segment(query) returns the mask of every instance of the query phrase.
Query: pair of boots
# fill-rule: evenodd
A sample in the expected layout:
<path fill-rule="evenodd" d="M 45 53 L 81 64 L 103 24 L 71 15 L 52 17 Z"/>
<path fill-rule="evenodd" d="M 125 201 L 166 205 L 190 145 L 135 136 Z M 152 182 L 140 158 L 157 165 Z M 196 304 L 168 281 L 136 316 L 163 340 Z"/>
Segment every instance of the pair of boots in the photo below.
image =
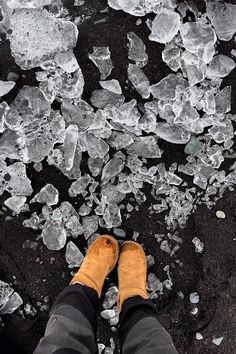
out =
<path fill-rule="evenodd" d="M 101 297 L 102 290 L 105 279 L 114 268 L 118 261 L 118 286 L 119 290 L 118 299 L 118 307 L 120 311 L 124 302 L 128 298 L 135 296 L 140 296 L 146 300 L 148 297 L 146 286 L 147 266 L 145 254 L 142 248 L 138 243 L 131 241 L 124 242 L 119 250 L 118 241 L 111 236 L 105 235 L 96 239 L 90 247 L 80 268 L 72 280 L 70 284 L 80 283 L 96 290 L 99 298 Z"/>

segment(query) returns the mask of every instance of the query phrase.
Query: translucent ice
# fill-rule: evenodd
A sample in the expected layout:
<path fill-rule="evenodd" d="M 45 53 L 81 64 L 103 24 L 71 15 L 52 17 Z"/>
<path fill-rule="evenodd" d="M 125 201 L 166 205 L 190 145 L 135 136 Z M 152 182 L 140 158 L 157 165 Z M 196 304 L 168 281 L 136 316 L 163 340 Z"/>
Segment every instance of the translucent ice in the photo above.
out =
<path fill-rule="evenodd" d="M 148 13 L 153 12 L 157 13 L 160 11 L 162 4 L 162 0 L 133 0 L 128 0 L 130 1 L 124 0 L 108 0 L 108 5 L 116 10 L 122 10 L 135 16 L 144 16 Z"/>
<path fill-rule="evenodd" d="M 74 159 L 77 146 L 78 136 L 78 126 L 76 125 L 72 125 L 72 124 L 68 126 L 65 131 L 65 138 L 63 146 L 65 163 L 65 167 L 67 170 L 71 170 L 74 164 Z"/>
<path fill-rule="evenodd" d="M 39 66 L 44 61 L 52 58 L 57 54 L 74 48 L 76 44 L 78 33 L 77 27 L 71 22 L 56 18 L 44 9 L 16 9 L 11 16 L 11 33 L 9 36 L 11 51 L 16 63 L 24 70 Z"/>
<path fill-rule="evenodd" d="M 3 133 L 6 128 L 5 123 L 5 119 L 6 115 L 10 108 L 9 107 L 7 103 L 3 101 L 3 102 L 0 103 L 0 133 Z"/>
<path fill-rule="evenodd" d="M 219 39 L 224 41 L 228 41 L 232 38 L 236 31 L 236 5 L 226 2 L 222 0 L 206 0 L 206 11 L 207 15 L 215 29 L 217 35 Z"/>
<path fill-rule="evenodd" d="M 93 92 L 90 100 L 93 106 L 99 108 L 103 109 L 104 108 L 108 105 L 120 106 L 124 101 L 125 99 L 126 98 L 122 95 L 118 94 L 106 89 L 101 89 L 103 90 L 96 90 Z"/>
<path fill-rule="evenodd" d="M 178 32 L 180 28 L 181 21 L 180 20 L 180 15 L 176 12 L 166 8 L 162 8 L 162 9 L 159 14 L 155 17 L 152 23 L 152 32 L 149 36 L 149 39 L 160 43 L 167 43 L 171 41 Z"/>
<path fill-rule="evenodd" d="M 107 183 L 110 179 L 114 177 L 122 171 L 124 167 L 124 159 L 118 156 L 110 160 L 104 167 L 102 173 L 102 178 L 101 180 L 103 185 Z"/>
<path fill-rule="evenodd" d="M 162 154 L 157 142 L 157 138 L 153 135 L 152 136 L 140 137 L 130 146 L 128 150 L 128 154 L 135 156 L 138 156 L 146 158 L 160 158 Z"/>
<path fill-rule="evenodd" d="M 207 68 L 207 76 L 211 78 L 218 78 L 227 76 L 235 67 L 236 65 L 234 61 L 234 60 L 227 56 L 222 54 L 220 54 L 215 56 L 214 56 Z"/>
<path fill-rule="evenodd" d="M 73 52 L 74 51 L 68 51 L 66 52 L 60 53 L 56 55 L 54 59 L 57 65 L 61 68 L 66 72 L 69 73 L 73 73 L 80 68 L 79 67 L 79 66 L 76 58 Z"/>
<path fill-rule="evenodd" d="M 191 136 L 191 133 L 184 129 L 176 125 L 171 125 L 167 123 L 157 123 L 157 127 L 155 131 L 156 135 L 165 140 L 172 143 L 177 144 L 186 144 L 189 140 Z"/>
<path fill-rule="evenodd" d="M 101 75 L 100 74 L 100 79 L 103 80 L 105 80 L 110 74 L 113 68 L 113 66 L 111 58 L 111 53 L 109 47 L 93 47 L 93 53 L 88 55 L 90 56 L 89 57 L 93 62 L 99 70 Z"/>
<path fill-rule="evenodd" d="M 34 198 L 29 202 L 32 203 L 36 203 L 46 204 L 49 206 L 58 204 L 59 198 L 59 193 L 57 189 L 51 184 L 47 184 L 46 186 L 41 189 L 39 193 L 34 196 Z"/>
<path fill-rule="evenodd" d="M 8 207 L 8 208 L 14 212 L 14 215 L 18 214 L 24 209 L 26 201 L 26 197 L 20 196 L 14 196 L 9 198 L 3 203 Z"/>
<path fill-rule="evenodd" d="M 103 302 L 103 308 L 105 309 L 109 309 L 113 307 L 116 303 L 117 302 L 118 290 L 116 286 L 113 286 L 106 292 L 104 301 Z"/>
<path fill-rule="evenodd" d="M 86 240 L 94 233 L 97 231 L 98 227 L 98 216 L 96 215 L 92 215 L 94 216 L 88 216 L 83 218 L 82 223 L 84 230 L 84 236 Z"/>
<path fill-rule="evenodd" d="M 13 81 L 4 81 L 0 80 L 0 97 L 4 96 L 5 95 L 13 89 L 15 85 L 15 82 Z"/>
<path fill-rule="evenodd" d="M 14 289 L 10 287 L 10 285 L 2 281 L 0 281 L 0 314 L 10 314 L 14 312 L 17 308 L 23 304 L 23 302 L 21 298 L 18 293 L 14 292 Z"/>
<path fill-rule="evenodd" d="M 71 197 L 74 197 L 83 193 L 84 193 L 89 184 L 91 180 L 91 179 L 90 175 L 86 174 L 77 180 L 78 181 L 73 182 L 68 192 Z"/>
<path fill-rule="evenodd" d="M 109 229 L 110 228 L 115 227 L 119 227 L 120 226 L 122 221 L 121 217 L 120 208 L 115 204 L 111 204 L 107 206 L 103 215 L 104 223 L 105 221 L 104 227 Z"/>
<path fill-rule="evenodd" d="M 66 262 L 68 263 L 68 267 L 71 268 L 78 267 L 82 264 L 84 257 L 83 255 L 77 246 L 71 241 L 70 240 L 67 244 L 66 249 Z"/>
<path fill-rule="evenodd" d="M 122 94 L 122 90 L 120 84 L 118 80 L 112 79 L 113 80 L 101 81 L 99 82 L 102 87 L 103 88 L 117 94 Z"/>
<path fill-rule="evenodd" d="M 134 64 L 129 64 L 128 69 L 128 77 L 130 81 L 133 85 L 137 91 L 144 99 L 148 99 L 150 95 L 150 90 L 149 92 L 150 87 L 150 83 L 148 79 L 140 67 Z"/>
<path fill-rule="evenodd" d="M 62 224 L 61 220 L 52 220 L 54 219 L 47 221 L 43 227 L 43 230 L 41 235 L 44 243 L 49 250 L 52 250 L 57 251 L 61 249 L 65 246 L 67 237 L 65 229 Z"/>
<path fill-rule="evenodd" d="M 14 9 L 21 8 L 35 8 L 44 6 L 49 5 L 51 4 L 53 0 L 7 0 L 7 6 Z"/>
<path fill-rule="evenodd" d="M 150 91 L 154 98 L 163 100 L 165 101 L 174 99 L 176 95 L 176 88 L 178 87 L 183 88 L 183 89 L 187 87 L 187 81 L 183 79 L 177 75 L 173 74 L 170 74 L 164 78 L 156 84 L 155 84 L 150 87 Z"/>
<path fill-rule="evenodd" d="M 148 60 L 148 56 L 146 52 L 146 47 L 142 40 L 133 32 L 129 32 L 127 35 L 127 37 L 129 41 L 129 49 L 128 58 L 136 63 L 136 65 L 142 68 L 143 67 L 147 64 Z"/>

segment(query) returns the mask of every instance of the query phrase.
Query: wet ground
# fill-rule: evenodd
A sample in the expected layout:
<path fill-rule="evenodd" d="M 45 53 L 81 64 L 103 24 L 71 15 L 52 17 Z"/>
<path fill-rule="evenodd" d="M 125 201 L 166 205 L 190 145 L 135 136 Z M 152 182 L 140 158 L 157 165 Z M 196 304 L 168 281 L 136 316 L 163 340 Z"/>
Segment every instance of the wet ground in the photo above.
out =
<path fill-rule="evenodd" d="M 227 192 L 211 211 L 204 206 L 199 206 L 196 212 L 189 219 L 185 229 L 179 230 L 179 235 L 184 242 L 181 248 L 173 258 L 161 251 L 154 237 L 154 233 L 166 233 L 163 213 L 150 217 L 148 209 L 151 202 L 150 196 L 140 209 L 132 213 L 129 219 L 124 218 L 122 226 L 127 232 L 128 238 L 136 231 L 140 232 L 139 241 L 144 246 L 146 253 L 154 256 L 156 263 L 150 270 L 157 274 L 161 281 L 166 279 L 165 265 L 169 265 L 174 286 L 156 301 L 160 316 L 160 320 L 172 335 L 175 344 L 180 354 L 202 354 L 215 353 L 232 354 L 236 352 L 236 328 L 235 324 L 236 312 L 236 192 Z M 139 26 L 136 25 L 137 18 L 111 10 L 107 13 L 100 13 L 106 6 L 106 0 L 99 1 L 87 0 L 83 6 L 75 10 L 72 5 L 73 1 L 65 2 L 74 17 L 80 16 L 83 23 L 79 26 L 80 32 L 78 44 L 75 52 L 85 77 L 85 89 L 83 98 L 89 101 L 92 91 L 98 88 L 99 72 L 88 58 L 93 46 L 110 46 L 114 67 L 111 77 L 119 80 L 127 99 L 136 98 L 140 101 L 139 97 L 127 82 L 126 68 L 128 63 L 126 34 L 132 30 L 143 39 L 147 47 L 149 62 L 144 70 L 151 83 L 157 82 L 171 71 L 161 60 L 162 46 L 147 40 L 148 32 L 144 22 Z M 15 290 L 20 293 L 25 302 L 31 302 L 37 309 L 37 301 L 46 304 L 45 309 L 52 303 L 59 292 L 67 285 L 71 278 L 64 256 L 64 251 L 56 252 L 49 251 L 40 242 L 36 251 L 22 248 L 23 243 L 27 240 L 35 240 L 37 233 L 23 227 L 21 222 L 30 216 L 28 212 L 6 222 L 5 218 L 9 214 L 5 213 L 0 216 L 0 279 L 13 284 Z M 39 311 L 37 316 L 33 319 L 28 318 L 24 319 L 19 312 L 3 317 L 4 327 L 0 334 L 0 354 L 31 354 L 43 334 L 48 317 L 48 311 Z M 47 183 L 52 183 L 60 192 L 60 201 L 70 200 L 67 193 L 70 183 L 59 171 L 44 164 L 44 170 L 38 174 L 30 165 L 26 170 L 31 180 L 35 194 Z M 0 47 L 0 79 L 6 79 L 8 72 L 13 71 L 20 74 L 20 78 L 15 88 L 5 99 L 9 104 L 23 85 L 37 85 L 34 71 L 23 72 L 14 63 L 9 50 L 9 44 L 6 40 Z M 169 144 L 163 143 L 164 152 L 163 161 L 168 165 L 176 161 L 181 162 L 184 158 L 183 147 Z M 112 332 L 105 320 L 99 318 L 98 340 L 108 345 L 111 335 L 117 342 L 117 333 Z M 197 315 L 192 315 L 189 299 L 189 294 L 196 291 L 201 295 Z M 205 251 L 202 256 L 195 252 L 192 240 L 196 235 L 205 243 Z M 227 84 L 233 85 L 233 98 L 236 90 L 235 71 L 227 79 Z M 217 219 L 214 213 L 218 210 L 223 210 L 227 217 L 222 220 Z M 231 49 L 231 44 L 223 44 L 220 52 L 229 53 Z M 212 343 L 212 338 L 224 337 L 219 347 Z M 85 244 L 82 238 L 75 241 L 82 250 Z M 5 194 L 0 199 L 0 207 L 9 196 Z M 97 24 L 93 23 L 106 17 L 108 22 Z M 196 340 L 196 332 L 201 332 L 203 340 Z M 37 211 L 37 206 L 32 205 L 31 212 Z M 116 277 L 115 272 L 110 279 L 115 283 Z M 235 113 L 236 103 L 232 102 Z M 199 7 L 203 9 L 202 4 L 199 0 Z M 83 164 L 86 168 L 86 160 Z M 145 195 L 149 195 L 148 189 Z"/>

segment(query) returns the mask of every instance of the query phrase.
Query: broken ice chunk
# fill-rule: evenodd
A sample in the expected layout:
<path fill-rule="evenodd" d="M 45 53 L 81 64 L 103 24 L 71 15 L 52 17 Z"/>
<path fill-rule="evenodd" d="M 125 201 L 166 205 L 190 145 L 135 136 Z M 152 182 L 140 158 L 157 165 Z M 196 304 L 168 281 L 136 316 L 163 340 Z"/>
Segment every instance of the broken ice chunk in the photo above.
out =
<path fill-rule="evenodd" d="M 171 45 L 172 46 L 166 46 L 166 47 L 162 52 L 162 57 L 163 61 L 167 63 L 167 64 L 173 71 L 177 71 L 181 66 L 181 51 L 179 47 Z"/>
<path fill-rule="evenodd" d="M 61 68 L 66 72 L 69 73 L 73 73 L 80 68 L 79 67 L 79 66 L 76 58 L 73 52 L 74 51 L 68 51 L 66 52 L 60 53 L 56 55 L 54 59 L 57 65 Z"/>
<path fill-rule="evenodd" d="M 20 196 L 15 196 L 8 198 L 4 203 L 9 209 L 13 211 L 14 215 L 16 215 L 20 213 L 21 211 L 25 209 L 26 197 Z"/>
<path fill-rule="evenodd" d="M 103 159 L 99 158 L 93 158 L 89 157 L 88 162 L 88 166 L 91 173 L 93 177 L 94 177 L 98 176 L 102 169 L 104 163 Z"/>
<path fill-rule="evenodd" d="M 86 174 L 85 175 L 81 177 L 76 181 L 72 183 L 70 188 L 68 192 L 71 197 L 74 197 L 78 195 L 83 194 L 91 181 L 91 179 L 90 175 Z"/>
<path fill-rule="evenodd" d="M 54 1 L 52 0 L 7 0 L 7 6 L 14 9 L 21 8 L 29 8 L 29 9 L 33 8 L 42 7 L 48 5 L 49 5 Z"/>
<path fill-rule="evenodd" d="M 84 229 L 84 236 L 86 240 L 93 234 L 97 231 L 98 227 L 98 221 L 99 217 L 96 215 L 92 215 L 94 216 L 89 216 L 83 217 L 82 224 L 82 225 Z"/>
<path fill-rule="evenodd" d="M 148 290 L 152 292 L 159 292 L 161 295 L 163 292 L 163 285 L 154 273 L 150 273 L 148 276 L 147 285 Z"/>
<path fill-rule="evenodd" d="M 236 31 L 236 5 L 224 1 L 218 0 L 206 0 L 206 11 L 207 15 L 211 22 L 214 28 L 219 39 L 223 41 L 228 41 L 232 38 Z"/>
<path fill-rule="evenodd" d="M 115 204 L 111 204 L 107 206 L 103 215 L 103 218 L 105 223 L 104 227 L 109 229 L 113 227 L 118 227 L 120 226 L 122 221 L 121 217 L 120 208 Z"/>
<path fill-rule="evenodd" d="M 228 113 L 231 109 L 231 86 L 225 86 L 215 97 L 216 109 L 216 113 Z"/>
<path fill-rule="evenodd" d="M 70 268 L 79 267 L 82 263 L 84 259 L 84 257 L 83 255 L 77 246 L 71 241 L 70 240 L 67 244 L 66 249 L 66 253 L 65 258 L 66 256 L 66 262 L 68 263 L 68 267 Z"/>
<path fill-rule="evenodd" d="M 190 302 L 193 304 L 195 304 L 199 303 L 200 299 L 199 294 L 196 292 L 192 293 L 191 293 L 189 297 L 190 298 Z"/>
<path fill-rule="evenodd" d="M 191 137 L 191 133 L 186 130 L 185 130 L 179 126 L 175 125 L 171 125 L 167 123 L 157 123 L 157 126 L 155 131 L 156 135 L 166 141 L 170 142 L 174 144 L 185 144 L 188 142 Z"/>
<path fill-rule="evenodd" d="M 106 89 L 101 89 L 103 90 L 97 90 L 93 91 L 90 101 L 94 107 L 103 109 L 104 108 L 108 105 L 121 106 L 123 103 L 125 99 L 125 97 L 124 96 L 113 92 Z"/>
<path fill-rule="evenodd" d="M 129 32 L 127 35 L 127 37 L 129 41 L 129 49 L 128 58 L 136 63 L 136 65 L 140 67 L 140 68 L 145 67 L 148 61 L 148 56 L 146 52 L 146 47 L 142 40 L 133 32 Z"/>
<path fill-rule="evenodd" d="M 152 23 L 152 32 L 149 36 L 150 40 L 165 44 L 171 41 L 179 31 L 181 23 L 180 19 L 180 15 L 176 12 L 166 8 L 162 8 L 162 9 L 159 14 L 155 17 Z"/>
<path fill-rule="evenodd" d="M 103 139 L 97 138 L 91 134 L 86 134 L 85 139 L 85 141 L 88 153 L 91 158 L 95 159 L 97 158 L 102 159 L 107 154 L 109 150 L 109 146 Z"/>
<path fill-rule="evenodd" d="M 130 134 L 121 132 L 113 131 L 111 135 L 107 140 L 107 141 L 111 147 L 115 148 L 116 150 L 120 150 L 127 147 L 133 143 L 134 141 L 134 139 L 132 135 Z"/>
<path fill-rule="evenodd" d="M 68 126 L 65 131 L 65 138 L 63 146 L 64 154 L 65 166 L 66 170 L 70 171 L 73 167 L 74 163 L 74 159 L 77 146 L 78 136 L 78 126 L 76 125 L 72 125 L 72 124 Z"/>
<path fill-rule="evenodd" d="M 209 78 L 213 78 L 213 79 L 227 76 L 235 67 L 236 65 L 234 61 L 234 60 L 227 56 L 222 54 L 220 54 L 215 56 L 214 56 L 207 68 L 207 69 L 206 73 Z"/>
<path fill-rule="evenodd" d="M 216 36 L 211 26 L 207 24 L 199 22 L 187 22 L 182 24 L 180 28 L 180 33 L 183 41 L 183 45 L 185 49 L 192 53 L 198 53 L 203 52 L 203 59 L 206 64 L 211 60 L 215 52 L 214 46 L 216 41 Z"/>
<path fill-rule="evenodd" d="M 128 78 L 129 80 L 133 85 L 137 91 L 144 99 L 148 99 L 150 95 L 150 90 L 149 92 L 150 87 L 150 83 L 148 79 L 144 73 L 141 68 L 134 64 L 129 64 L 128 69 Z"/>
<path fill-rule="evenodd" d="M 52 15 L 45 9 L 18 9 L 13 12 L 11 18 L 11 32 L 8 37 L 10 41 L 11 52 L 16 62 L 22 69 L 26 70 L 38 66 L 46 60 L 53 58 L 57 54 L 68 50 L 72 50 L 75 46 L 77 41 L 78 33 L 77 27 L 72 22 L 57 18 Z"/>
<path fill-rule="evenodd" d="M 31 215 L 30 219 L 27 219 L 23 221 L 22 225 L 25 227 L 31 228 L 35 230 L 38 230 L 40 227 L 40 220 L 36 212 L 35 212 Z"/>
<path fill-rule="evenodd" d="M 0 133 L 3 133 L 6 128 L 5 123 L 5 118 L 7 114 L 7 113 L 9 110 L 10 109 L 7 103 L 3 101 L 3 102 L 0 103 Z"/>
<path fill-rule="evenodd" d="M 118 288 L 115 286 L 113 286 L 106 292 L 104 301 L 103 302 L 103 308 L 105 309 L 109 309 L 111 308 L 116 304 L 117 300 L 118 292 Z"/>
<path fill-rule="evenodd" d="M 109 47 L 93 47 L 93 53 L 88 55 L 89 57 L 93 62 L 99 70 L 101 75 L 100 74 L 100 79 L 103 80 L 105 80 L 110 74 L 113 68 L 113 66 L 111 58 L 111 53 Z"/>
<path fill-rule="evenodd" d="M 155 135 L 150 135 L 152 136 L 140 137 L 130 146 L 128 150 L 128 154 L 135 156 L 139 156 L 145 158 L 160 158 L 162 154 L 162 152 L 159 147 L 157 142 L 158 140 Z"/>
<path fill-rule="evenodd" d="M 183 89 L 187 87 L 188 85 L 187 81 L 177 75 L 173 74 L 170 74 L 164 78 L 156 84 L 155 84 L 150 87 L 150 91 L 154 98 L 159 99 L 165 101 L 174 99 L 176 95 L 176 91 L 177 87 L 178 87 Z"/>
<path fill-rule="evenodd" d="M 196 253 L 203 253 L 204 251 L 204 244 L 199 238 L 195 237 L 196 238 L 193 238 L 192 242 L 195 246 L 195 249 Z"/>
<path fill-rule="evenodd" d="M 34 198 L 29 202 L 32 203 L 36 203 L 46 204 L 49 206 L 58 204 L 59 198 L 59 193 L 57 189 L 51 184 L 48 184 L 42 188 L 39 193 L 34 196 Z"/>
<path fill-rule="evenodd" d="M 44 224 L 43 229 L 41 236 L 43 239 L 43 241 L 46 246 L 49 250 L 52 250 L 57 251 L 61 249 L 65 246 L 67 237 L 66 232 L 62 224 L 61 220 L 55 220 L 51 219 Z"/>
<path fill-rule="evenodd" d="M 118 94 L 122 94 L 122 90 L 120 84 L 118 80 L 113 79 L 111 80 L 103 81 L 99 81 L 99 82 L 102 87 L 103 88 L 114 93 Z"/>
<path fill-rule="evenodd" d="M 195 136 L 192 136 L 188 143 L 186 144 L 184 152 L 187 154 L 192 155 L 196 155 L 202 150 L 203 144 L 202 142 L 198 140 Z"/>
<path fill-rule="evenodd" d="M 116 176 L 123 170 L 124 166 L 124 160 L 122 157 L 118 156 L 114 156 L 104 167 L 102 172 L 102 176 L 101 180 L 103 185 L 107 183 L 112 178 Z"/>
<path fill-rule="evenodd" d="M 223 337 L 219 337 L 217 338 L 213 338 L 212 342 L 216 345 L 219 346 L 223 340 L 225 338 Z"/>
<path fill-rule="evenodd" d="M 0 97 L 4 96 L 5 95 L 13 89 L 15 85 L 15 82 L 13 81 L 4 81 L 0 80 Z"/>
<path fill-rule="evenodd" d="M 108 5 L 114 9 L 117 10 L 122 10 L 134 16 L 144 16 L 148 13 L 153 12 L 158 13 L 160 10 L 162 5 L 162 1 L 160 0 L 149 1 L 139 0 L 128 0 L 130 1 L 124 0 L 108 0 Z"/>
<path fill-rule="evenodd" d="M 19 294 L 15 292 L 14 293 L 14 289 L 10 287 L 10 285 L 2 281 L 0 281 L 0 315 L 5 314 L 10 314 L 12 313 L 19 307 L 23 304 L 23 302 Z"/>

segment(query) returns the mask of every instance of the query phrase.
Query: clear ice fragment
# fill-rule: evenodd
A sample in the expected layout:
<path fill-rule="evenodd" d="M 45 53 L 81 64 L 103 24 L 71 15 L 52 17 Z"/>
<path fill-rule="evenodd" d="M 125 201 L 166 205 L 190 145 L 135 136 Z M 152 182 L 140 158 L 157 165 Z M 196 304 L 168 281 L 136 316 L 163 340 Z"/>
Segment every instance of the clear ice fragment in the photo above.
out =
<path fill-rule="evenodd" d="M 25 209 L 26 197 L 20 196 L 15 196 L 8 198 L 4 203 L 9 209 L 13 211 L 14 215 L 16 215 L 20 213 L 21 211 Z"/>
<path fill-rule="evenodd" d="M 174 99 L 176 95 L 176 91 L 177 87 L 185 88 L 188 86 L 186 80 L 184 80 L 177 75 L 173 74 L 170 74 L 164 78 L 156 84 L 155 84 L 150 87 L 150 91 L 154 98 L 159 99 L 165 101 Z"/>
<path fill-rule="evenodd" d="M 103 185 L 109 182 L 111 178 L 112 178 L 116 176 L 123 170 L 124 166 L 124 161 L 122 158 L 118 157 L 115 157 L 109 161 L 104 167 L 102 172 L 102 176 L 101 180 Z"/>
<path fill-rule="evenodd" d="M 92 215 L 94 216 L 89 216 L 83 217 L 82 221 L 82 225 L 84 229 L 84 236 L 86 240 L 93 234 L 97 231 L 98 227 L 98 221 L 99 217 L 96 215 Z"/>
<path fill-rule="evenodd" d="M 84 257 L 83 255 L 77 246 L 71 241 L 70 240 L 67 244 L 66 249 L 66 253 L 65 258 L 66 256 L 66 262 L 68 263 L 68 267 L 71 268 L 78 267 L 82 264 Z"/>
<path fill-rule="evenodd" d="M 105 80 L 110 74 L 113 68 L 113 64 L 111 58 L 111 53 L 109 47 L 93 47 L 93 53 L 88 55 L 89 57 L 99 70 L 101 75 L 100 74 L 100 79 L 103 80 Z"/>
<path fill-rule="evenodd" d="M 129 64 L 128 69 L 128 78 L 129 80 L 133 85 L 137 91 L 144 99 L 148 99 L 150 95 L 150 83 L 148 79 L 140 67 L 134 64 Z"/>
<path fill-rule="evenodd" d="M 76 58 L 73 52 L 74 51 L 65 51 L 67 52 L 60 53 L 55 56 L 54 60 L 58 66 L 68 73 L 73 73 L 80 68 L 79 67 L 79 66 Z"/>
<path fill-rule="evenodd" d="M 157 123 L 157 126 L 155 131 L 156 135 L 166 141 L 170 142 L 174 144 L 185 144 L 189 141 L 191 137 L 191 133 L 177 125 L 171 125 L 167 123 Z"/>
<path fill-rule="evenodd" d="M 76 125 L 72 125 L 72 124 L 68 126 L 65 131 L 65 138 L 63 146 L 64 154 L 65 166 L 66 170 L 70 171 L 73 167 L 74 163 L 75 154 L 77 146 L 78 136 L 79 135 L 78 126 Z"/>
<path fill-rule="evenodd" d="M 76 197 L 76 196 L 84 193 L 89 184 L 91 180 L 91 179 L 90 175 L 86 174 L 85 174 L 76 181 L 72 183 L 72 184 L 68 192 L 71 197 Z"/>
<path fill-rule="evenodd" d="M 4 96 L 5 95 L 13 89 L 15 85 L 15 82 L 13 81 L 4 81 L 0 80 L 0 97 Z"/>
<path fill-rule="evenodd" d="M 46 246 L 49 250 L 58 251 L 64 247 L 66 243 L 66 239 L 67 237 L 65 229 L 62 224 L 61 220 L 52 220 L 54 219 L 47 221 L 43 227 L 43 230 L 41 236 L 43 239 L 43 241 Z"/>
<path fill-rule="evenodd" d="M 207 69 L 206 73 L 208 77 L 213 79 L 218 78 L 224 77 L 228 75 L 235 67 L 236 65 L 234 61 L 234 60 L 227 56 L 222 54 L 221 54 L 214 56 L 207 68 Z"/>
<path fill-rule="evenodd" d="M 59 193 L 57 189 L 51 184 L 48 184 L 42 188 L 38 194 L 36 194 L 30 202 L 31 203 L 36 203 L 46 204 L 49 206 L 55 205 L 58 204 L 59 198 Z"/>
<path fill-rule="evenodd" d="M 149 136 L 136 138 L 138 139 L 130 146 L 127 153 L 133 156 L 139 156 L 145 158 L 160 158 L 162 154 L 162 152 L 159 147 L 157 142 L 158 140 L 156 136 L 153 135 Z"/>
<path fill-rule="evenodd" d="M 0 281 L 0 315 L 5 314 L 10 314 L 12 313 L 19 307 L 23 304 L 23 302 L 19 294 L 15 292 L 14 293 L 14 289 L 10 287 L 10 285 L 2 281 Z"/>
<path fill-rule="evenodd" d="M 165 44 L 171 41 L 179 31 L 181 23 L 180 19 L 180 15 L 176 12 L 170 9 L 163 7 L 159 14 L 155 17 L 152 23 L 152 29 L 151 27 L 152 32 L 149 36 L 150 40 Z"/>
<path fill-rule="evenodd" d="M 90 101 L 94 107 L 103 109 L 104 108 L 108 105 L 121 106 L 123 103 L 125 99 L 125 97 L 124 96 L 113 92 L 106 89 L 100 89 L 102 90 L 97 90 L 93 91 Z"/>
<path fill-rule="evenodd" d="M 100 84 L 102 88 L 117 94 L 122 94 L 122 90 L 120 84 L 118 80 L 113 79 L 111 80 L 103 81 L 99 81 Z"/>
<path fill-rule="evenodd" d="M 77 41 L 78 33 L 77 27 L 72 22 L 57 18 L 52 15 L 45 9 L 16 9 L 11 16 L 11 32 L 8 37 L 10 41 L 11 52 L 17 64 L 24 70 L 30 69 L 38 66 L 46 60 L 54 58 L 55 55 L 65 51 L 72 50 L 75 46 Z"/>
<path fill-rule="evenodd" d="M 127 35 L 127 37 L 129 41 L 129 49 L 128 58 L 133 61 L 134 61 L 137 66 L 141 68 L 143 68 L 148 62 L 148 56 L 146 52 L 146 47 L 144 43 L 141 39 L 141 38 L 137 36 L 134 32 L 129 32 Z"/>
<path fill-rule="evenodd" d="M 105 309 L 109 309 L 113 307 L 116 304 L 117 300 L 118 292 L 118 288 L 115 286 L 113 286 L 106 292 L 105 297 L 103 303 L 103 308 Z"/>
<path fill-rule="evenodd" d="M 29 8 L 29 9 L 41 7 L 48 5 L 49 5 L 54 1 L 52 0 L 7 0 L 7 6 L 14 9 L 21 8 Z"/>

